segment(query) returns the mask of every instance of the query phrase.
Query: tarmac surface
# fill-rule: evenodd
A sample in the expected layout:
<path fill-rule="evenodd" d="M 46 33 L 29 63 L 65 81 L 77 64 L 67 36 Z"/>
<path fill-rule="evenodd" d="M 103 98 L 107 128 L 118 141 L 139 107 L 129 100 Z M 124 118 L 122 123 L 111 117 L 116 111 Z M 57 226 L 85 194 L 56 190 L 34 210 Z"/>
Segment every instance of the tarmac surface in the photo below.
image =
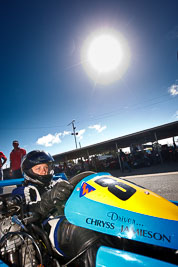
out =
<path fill-rule="evenodd" d="M 131 172 L 127 171 L 122 172 L 118 169 L 114 170 L 110 170 L 107 172 L 110 172 L 113 176 L 120 177 L 127 177 L 139 175 L 151 174 L 162 173 L 177 172 L 178 170 L 178 162 L 172 162 L 166 163 L 164 162 L 163 164 L 159 164 L 150 166 L 151 167 L 146 167 L 134 169 L 133 168 Z"/>
<path fill-rule="evenodd" d="M 130 172 L 122 172 L 119 170 L 114 170 L 110 171 L 111 174 L 116 177 L 120 177 L 126 179 L 152 191 L 157 194 L 167 199 L 168 200 L 178 201 L 178 162 L 170 162 L 172 163 L 167 163 L 156 165 L 149 167 L 145 168 L 135 169 Z"/>

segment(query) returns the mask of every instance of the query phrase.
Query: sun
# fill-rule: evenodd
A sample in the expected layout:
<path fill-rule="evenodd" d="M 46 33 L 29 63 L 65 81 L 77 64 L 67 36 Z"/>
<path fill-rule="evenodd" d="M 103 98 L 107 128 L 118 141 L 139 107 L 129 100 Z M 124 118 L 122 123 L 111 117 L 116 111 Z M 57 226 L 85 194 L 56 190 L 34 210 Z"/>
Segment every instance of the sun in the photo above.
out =
<path fill-rule="evenodd" d="M 114 70 L 118 67 L 120 62 L 122 58 L 122 52 L 119 41 L 115 38 L 112 36 L 107 34 L 103 34 L 103 35 L 97 37 L 93 40 L 89 46 L 88 51 L 87 57 L 89 62 L 92 66 L 98 73 L 109 72 Z"/>
<path fill-rule="evenodd" d="M 87 73 L 96 83 L 107 84 L 119 79 L 120 79 L 127 69 L 130 61 L 130 51 L 126 41 L 120 34 L 113 31 L 109 31 L 105 32 L 98 32 L 91 35 L 85 42 L 82 51 L 82 59 L 83 65 Z"/>

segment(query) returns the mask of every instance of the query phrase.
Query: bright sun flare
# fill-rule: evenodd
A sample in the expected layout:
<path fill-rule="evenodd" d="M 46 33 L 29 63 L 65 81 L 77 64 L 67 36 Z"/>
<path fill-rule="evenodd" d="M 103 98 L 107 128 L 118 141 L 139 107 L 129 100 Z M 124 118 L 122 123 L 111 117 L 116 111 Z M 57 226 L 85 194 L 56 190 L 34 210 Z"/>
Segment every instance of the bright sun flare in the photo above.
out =
<path fill-rule="evenodd" d="M 89 63 L 93 66 L 94 69 L 100 73 L 103 72 L 109 72 L 115 70 L 118 66 L 121 60 L 122 54 L 122 52 L 118 40 L 113 37 L 114 36 L 106 35 L 102 35 L 100 36 L 95 38 L 91 43 L 88 50 L 88 59 Z"/>
<path fill-rule="evenodd" d="M 107 84 L 119 79 L 120 79 L 127 69 L 130 61 L 130 52 L 127 43 L 123 37 L 119 34 L 113 31 L 108 32 L 98 32 L 91 35 L 86 41 L 83 47 L 82 52 L 82 61 L 85 69 L 87 73 L 96 83 Z"/>

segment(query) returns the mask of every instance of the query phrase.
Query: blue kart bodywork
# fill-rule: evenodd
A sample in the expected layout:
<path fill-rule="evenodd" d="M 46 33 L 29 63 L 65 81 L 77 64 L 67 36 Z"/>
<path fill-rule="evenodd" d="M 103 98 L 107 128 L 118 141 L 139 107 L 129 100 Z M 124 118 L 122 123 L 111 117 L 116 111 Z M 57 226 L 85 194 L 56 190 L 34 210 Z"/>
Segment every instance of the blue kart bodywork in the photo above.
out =
<path fill-rule="evenodd" d="M 92 230 L 115 236 L 118 236 L 122 238 L 131 239 L 140 242 L 147 243 L 153 245 L 174 249 L 178 249 L 178 221 L 174 220 L 170 220 L 149 215 L 143 214 L 118 207 L 99 202 L 95 199 L 91 199 L 87 197 L 89 194 L 89 188 L 88 190 L 88 194 L 85 195 L 81 194 L 82 184 L 85 183 L 90 188 L 88 183 L 91 179 L 95 178 L 97 174 L 92 174 L 81 181 L 74 190 L 70 198 L 67 202 L 65 206 L 65 214 L 68 221 L 75 225 Z M 108 177 L 108 173 L 99 173 L 97 177 Z M 91 188 L 93 191 L 96 188 Z M 105 197 L 103 194 L 103 199 Z"/>
<path fill-rule="evenodd" d="M 0 260 L 0 267 L 8 267 L 8 265 L 4 263 L 4 262 Z"/>
<path fill-rule="evenodd" d="M 66 218 L 72 223 L 78 226 L 108 234 L 123 237 L 121 238 L 132 239 L 136 241 L 156 245 L 174 249 L 178 249 L 177 236 L 177 231 L 178 221 L 172 221 L 136 213 L 121 209 L 91 200 L 81 195 L 81 188 L 83 183 L 86 183 L 97 174 L 92 174 L 78 183 L 66 204 L 65 211 Z M 96 267 L 116 267 L 120 266 L 131 267 L 151 266 L 156 267 L 172 267 L 177 265 L 142 255 L 118 249 L 103 246 L 98 249 L 96 260 Z M 118 220 L 113 227 L 112 222 L 108 222 L 108 215 L 111 211 L 113 214 L 122 213 L 123 218 L 128 218 L 128 222 L 122 222 L 121 226 Z M 0 181 L 0 188 L 3 187 L 15 185 L 22 185 L 24 178 L 15 179 Z M 139 230 L 134 231 L 135 235 L 129 236 L 128 225 L 132 220 Z M 63 172 L 54 176 L 54 180 L 61 178 L 67 181 L 67 178 Z M 6 267 L 7 265 L 0 260 L 0 267 Z M 107 173 L 101 173 L 97 176 L 111 175 Z M 178 205 L 178 201 L 170 201 L 176 205 Z M 124 229 L 121 235 L 118 229 Z M 155 233 L 155 238 L 148 238 Z M 91 223 L 95 220 L 98 224 Z M 175 236 L 171 233 L 175 232 Z M 92 214 L 92 217 L 87 214 Z M 149 234 L 146 229 L 149 229 Z M 161 241 L 161 237 L 164 237 Z M 171 237 L 171 243 L 170 240 L 170 235 Z"/>
<path fill-rule="evenodd" d="M 135 253 L 125 251 L 102 246 L 103 247 L 100 247 L 97 253 L 96 262 L 96 267 L 112 267 L 110 266 L 115 267 L 121 266 L 128 267 L 155 267 L 175 267 L 176 265 L 155 259 L 145 256 L 140 255 Z"/>

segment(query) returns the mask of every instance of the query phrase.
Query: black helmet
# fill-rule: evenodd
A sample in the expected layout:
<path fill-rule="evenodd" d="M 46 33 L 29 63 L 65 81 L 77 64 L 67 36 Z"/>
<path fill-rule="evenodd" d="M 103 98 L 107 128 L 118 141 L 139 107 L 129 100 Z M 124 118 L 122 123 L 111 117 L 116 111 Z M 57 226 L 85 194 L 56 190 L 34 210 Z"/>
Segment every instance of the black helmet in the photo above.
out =
<path fill-rule="evenodd" d="M 48 153 L 44 151 L 34 150 L 25 155 L 22 160 L 21 166 L 22 172 L 24 176 L 25 180 L 36 184 L 43 185 L 48 185 L 51 181 L 54 173 L 53 168 L 54 160 L 52 156 Z M 42 164 L 45 163 L 48 165 L 48 174 L 46 175 L 40 175 L 33 172 L 32 167 L 33 167 L 39 164 Z"/>

